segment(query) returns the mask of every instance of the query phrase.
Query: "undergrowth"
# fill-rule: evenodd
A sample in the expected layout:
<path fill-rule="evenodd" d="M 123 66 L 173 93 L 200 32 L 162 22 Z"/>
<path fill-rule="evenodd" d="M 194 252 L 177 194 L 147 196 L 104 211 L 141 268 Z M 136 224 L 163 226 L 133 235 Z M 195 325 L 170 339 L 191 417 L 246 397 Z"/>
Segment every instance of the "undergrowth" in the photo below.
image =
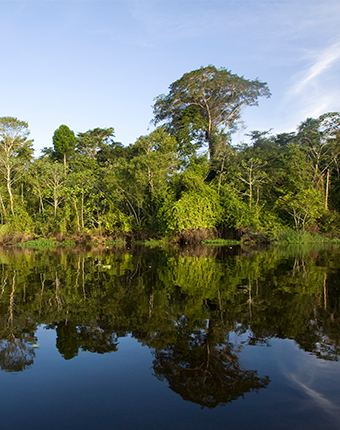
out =
<path fill-rule="evenodd" d="M 292 230 L 288 231 L 280 232 L 277 238 L 277 243 L 282 244 L 318 244 L 327 243 L 340 244 L 340 239 L 337 238 L 333 239 L 328 238 L 328 237 L 317 234 L 313 234 L 309 232 L 305 231 L 301 231 L 297 232 Z"/>

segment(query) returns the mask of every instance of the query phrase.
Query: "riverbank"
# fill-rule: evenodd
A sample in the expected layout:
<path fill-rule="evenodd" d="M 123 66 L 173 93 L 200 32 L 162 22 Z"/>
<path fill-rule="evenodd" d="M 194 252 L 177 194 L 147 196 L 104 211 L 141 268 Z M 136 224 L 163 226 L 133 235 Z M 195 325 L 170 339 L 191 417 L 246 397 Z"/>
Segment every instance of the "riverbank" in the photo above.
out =
<path fill-rule="evenodd" d="M 32 234 L 7 234 L 0 237 L 0 246 L 21 246 L 36 249 L 50 249 L 57 246 L 64 247 L 73 247 L 81 245 L 86 246 L 98 245 L 118 247 L 130 247 L 133 245 L 145 245 L 150 247 L 179 246 L 183 246 L 201 244 L 209 246 L 233 246 L 237 245 L 248 246 L 264 246 L 272 244 L 318 244 L 327 243 L 340 244 L 340 234 L 328 235 L 316 234 L 306 231 L 302 232 L 298 232 L 291 230 L 280 232 L 275 236 L 260 232 L 248 229 L 232 230 L 198 229 L 196 230 L 186 230 L 174 236 L 162 237 L 152 233 L 139 231 L 133 232 L 97 233 L 99 232 L 68 234 L 57 234 L 46 237 L 37 236 Z"/>

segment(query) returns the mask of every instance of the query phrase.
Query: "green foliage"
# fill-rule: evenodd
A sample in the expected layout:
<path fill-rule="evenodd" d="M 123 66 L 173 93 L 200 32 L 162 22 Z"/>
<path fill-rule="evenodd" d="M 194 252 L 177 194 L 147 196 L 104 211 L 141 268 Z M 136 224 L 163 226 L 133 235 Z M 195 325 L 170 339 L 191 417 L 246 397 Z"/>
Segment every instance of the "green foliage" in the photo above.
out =
<path fill-rule="evenodd" d="M 224 68 L 218 69 L 211 65 L 184 74 L 181 78 L 170 85 L 169 95 L 161 95 L 157 97 L 154 105 L 155 123 L 165 121 L 174 134 L 178 131 L 183 134 L 183 129 L 188 132 L 191 141 L 202 140 L 209 144 L 210 158 L 214 157 L 216 148 L 214 142 L 215 135 L 220 131 L 235 128 L 237 123 L 240 119 L 240 108 L 245 105 L 257 105 L 259 97 L 264 96 L 269 97 L 270 93 L 266 84 L 261 82 L 257 79 L 253 81 L 247 80 L 232 73 Z M 179 138 L 183 141 L 182 134 Z"/>
<path fill-rule="evenodd" d="M 203 245 L 214 246 L 231 246 L 240 245 L 241 243 L 241 241 L 228 239 L 208 239 L 208 240 L 201 241 Z"/>
<path fill-rule="evenodd" d="M 66 157 L 74 152 L 76 143 L 76 139 L 75 135 L 73 131 L 69 129 L 69 127 L 65 125 L 61 125 L 58 129 L 56 129 L 54 133 L 53 138 L 54 153 L 56 154 L 57 158 L 66 160 Z"/>
<path fill-rule="evenodd" d="M 0 120 L 0 173 L 5 186 L 9 200 L 10 212 L 13 218 L 15 215 L 15 208 L 13 191 L 13 187 L 24 174 L 27 167 L 33 156 L 32 140 L 27 140 L 29 135 L 28 124 L 25 122 L 12 117 L 2 117 Z M 0 198 L 2 215 L 6 217 L 8 212 L 6 208 L 2 194 L 0 194 Z"/>
<path fill-rule="evenodd" d="M 242 227 L 249 227 L 252 222 L 252 215 L 250 212 L 248 204 L 246 203 L 239 197 L 237 192 L 227 185 L 221 187 L 220 203 L 222 210 L 222 214 L 221 219 L 220 226 L 226 228 L 233 228 L 238 229 Z"/>
<path fill-rule="evenodd" d="M 206 188 L 206 184 L 205 180 L 209 173 L 209 164 L 206 153 L 202 155 L 196 155 L 191 158 L 190 163 L 184 171 L 181 171 L 174 175 L 171 182 L 175 193 L 176 194 L 176 198 L 180 198 L 183 193 L 190 192 L 203 192 Z"/>
<path fill-rule="evenodd" d="M 31 233 L 33 232 L 34 228 L 34 224 L 33 220 L 30 216 L 26 211 L 26 210 L 21 207 L 18 206 L 16 210 L 16 215 L 14 216 L 10 215 L 7 217 L 7 221 L 8 231 L 12 233 L 26 234 Z"/>
<path fill-rule="evenodd" d="M 18 246 L 31 249 L 42 250 L 53 249 L 56 245 L 56 244 L 53 238 L 49 239 L 39 238 L 41 239 L 37 239 L 28 241 L 18 244 Z"/>
<path fill-rule="evenodd" d="M 295 227 L 297 232 L 301 230 L 305 231 L 306 226 L 315 222 L 316 218 L 320 216 L 324 212 L 324 208 L 322 204 L 320 193 L 313 188 L 309 188 L 295 194 L 289 193 L 279 199 L 277 203 L 277 206 L 282 208 L 288 212 L 293 218 L 295 223 Z"/>
<path fill-rule="evenodd" d="M 127 232 L 131 231 L 132 217 L 126 215 L 118 210 L 115 212 L 111 212 L 104 214 L 99 217 L 99 221 L 102 228 L 108 232 L 117 231 Z"/>
<path fill-rule="evenodd" d="M 220 202 L 222 210 L 222 215 L 218 227 L 225 228 L 241 229 L 248 228 L 252 228 L 259 231 L 265 231 L 271 235 L 275 235 L 277 231 L 282 229 L 282 223 L 276 214 L 270 211 L 263 205 L 257 205 L 250 208 L 248 203 L 243 200 L 234 189 L 227 185 L 221 186 Z"/>
<path fill-rule="evenodd" d="M 114 128 L 94 128 L 76 136 L 67 126 L 63 125 L 56 130 L 53 137 L 54 148 L 47 149 L 40 159 L 32 160 L 32 141 L 28 140 L 29 132 L 27 123 L 11 117 L 0 118 L 0 234 L 33 233 L 46 236 L 61 233 L 98 233 L 103 237 L 116 231 L 130 232 L 137 231 L 147 232 L 151 237 L 188 230 L 216 228 L 249 229 L 272 235 L 294 224 L 297 231 L 313 230 L 336 235 L 340 229 L 340 112 L 325 113 L 316 119 L 309 118 L 300 124 L 297 133 L 283 133 L 276 136 L 267 131 L 253 131 L 249 133 L 250 143 L 231 146 L 231 134 L 241 119 L 241 107 L 256 105 L 260 97 L 270 95 L 267 85 L 258 80 L 250 81 L 233 74 L 226 69 L 209 66 L 185 74 L 170 86 L 169 94 L 159 96 L 154 103 L 155 123 L 163 122 L 164 126 L 160 127 L 126 147 L 114 140 Z M 201 150 L 204 143 L 209 144 L 209 154 Z"/>
<path fill-rule="evenodd" d="M 111 127 L 106 129 L 96 128 L 83 133 L 78 133 L 77 137 L 76 148 L 77 152 L 87 157 L 93 158 L 97 158 L 99 152 L 105 149 L 104 148 L 113 144 L 114 130 L 115 128 Z"/>
<path fill-rule="evenodd" d="M 318 224 L 321 230 L 326 233 L 336 233 L 340 232 L 340 216 L 339 212 L 331 211 L 325 211 L 322 215 L 318 220 Z"/>
<path fill-rule="evenodd" d="M 174 203 L 163 207 L 160 213 L 166 226 L 166 232 L 174 233 L 189 229 L 204 229 L 215 228 L 219 222 L 221 214 L 221 208 L 219 202 L 218 194 L 214 190 L 206 188 L 205 192 L 197 193 L 184 193 L 180 199 Z"/>
<path fill-rule="evenodd" d="M 121 247 L 126 246 L 126 244 L 125 240 L 120 239 L 117 239 L 113 240 L 107 240 L 103 243 L 107 246 L 117 247 Z"/>
<path fill-rule="evenodd" d="M 74 248 L 76 246 L 76 242 L 74 240 L 68 239 L 66 240 L 61 241 L 63 242 L 58 243 L 58 245 L 63 247 L 66 248 Z"/>
<path fill-rule="evenodd" d="M 321 235 L 311 233 L 307 231 L 297 231 L 290 230 L 284 231 L 279 233 L 277 237 L 277 243 L 298 244 L 310 244 L 331 243 L 336 243 L 340 242 L 337 239 L 333 240 Z"/>

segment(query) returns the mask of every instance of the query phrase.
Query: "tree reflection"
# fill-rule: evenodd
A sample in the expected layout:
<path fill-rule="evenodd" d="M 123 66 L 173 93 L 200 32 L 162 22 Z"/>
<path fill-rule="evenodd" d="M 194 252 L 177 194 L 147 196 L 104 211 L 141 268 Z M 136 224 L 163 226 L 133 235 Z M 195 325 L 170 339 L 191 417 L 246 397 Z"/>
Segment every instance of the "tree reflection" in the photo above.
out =
<path fill-rule="evenodd" d="M 23 339 L 18 339 L 13 336 L 15 335 L 10 335 L 9 338 L 0 341 L 0 368 L 8 372 L 17 372 L 22 371 L 26 369 L 31 366 L 34 362 L 35 354 L 34 348 Z"/>
<path fill-rule="evenodd" d="M 80 348 L 85 351 L 102 354 L 117 351 L 118 342 L 118 338 L 116 334 L 111 332 L 110 329 L 106 330 L 97 325 L 93 326 L 77 326 L 75 321 L 71 321 L 67 322 L 63 321 L 58 323 L 56 329 L 57 336 L 56 347 L 65 360 L 71 359 L 78 355 L 78 352 Z"/>
<path fill-rule="evenodd" d="M 34 334 L 37 326 L 42 324 L 57 329 L 57 350 L 67 360 L 74 358 L 80 350 L 103 354 L 118 350 L 118 337 L 129 334 L 155 350 L 155 375 L 168 381 L 170 386 L 184 398 L 208 407 L 230 401 L 246 392 L 267 386 L 267 378 L 258 378 L 255 371 L 243 370 L 239 364 L 238 351 L 228 340 L 228 333 L 236 328 L 249 334 L 248 345 L 270 344 L 272 337 L 294 339 L 300 347 L 321 359 L 338 360 L 340 353 L 340 317 L 339 250 L 306 252 L 271 249 L 266 252 L 225 256 L 215 248 L 213 253 L 192 256 L 162 251 L 150 251 L 144 248 L 142 253 L 136 255 L 105 252 L 91 254 L 61 253 L 12 253 L 0 254 L 0 368 L 24 370 L 34 362 L 36 338 Z"/>
<path fill-rule="evenodd" d="M 0 368 L 8 372 L 17 372 L 25 370 L 34 363 L 35 353 L 33 345 L 36 341 L 34 334 L 36 325 L 27 319 L 24 314 L 19 311 L 15 303 L 16 281 L 16 273 L 15 271 L 9 275 L 7 271 L 2 278 L 2 291 L 4 291 L 9 279 L 11 287 L 7 312 L 3 314 L 1 319 L 0 334 L 1 338 L 0 343 Z"/>
<path fill-rule="evenodd" d="M 67 324 L 63 321 L 58 324 L 56 328 L 57 339 L 56 342 L 56 346 L 59 352 L 65 360 L 69 360 L 73 358 L 78 355 L 78 352 L 80 345 L 78 338 L 77 328 L 75 322 L 70 321 Z"/>
<path fill-rule="evenodd" d="M 213 408 L 230 402 L 250 391 L 266 388 L 270 381 L 268 377 L 259 378 L 256 371 L 242 369 L 239 362 L 238 353 L 231 342 L 220 338 L 228 336 L 228 331 L 216 330 L 210 320 L 207 329 L 193 332 L 180 329 L 176 343 L 171 344 L 164 350 L 155 352 L 153 367 L 156 377 L 161 380 L 167 379 L 170 388 L 184 399 L 199 404 L 203 407 Z"/>

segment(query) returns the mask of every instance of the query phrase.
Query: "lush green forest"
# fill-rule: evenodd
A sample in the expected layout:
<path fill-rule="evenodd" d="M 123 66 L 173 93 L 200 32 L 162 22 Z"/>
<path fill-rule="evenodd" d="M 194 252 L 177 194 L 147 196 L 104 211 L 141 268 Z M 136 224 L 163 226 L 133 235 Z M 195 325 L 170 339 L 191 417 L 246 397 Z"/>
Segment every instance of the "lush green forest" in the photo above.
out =
<path fill-rule="evenodd" d="M 127 147 L 114 140 L 114 128 L 97 128 L 76 134 L 66 125 L 61 125 L 52 136 L 53 146 L 44 148 L 42 156 L 33 158 L 33 140 L 30 140 L 29 124 L 14 117 L 0 117 L 0 236 L 26 234 L 46 237 L 59 234 L 88 234 L 113 235 L 119 232 L 143 233 L 152 237 L 165 236 L 174 237 L 182 232 L 209 229 L 219 232 L 250 230 L 263 232 L 273 237 L 286 229 L 334 234 L 340 230 L 340 112 L 328 112 L 317 118 L 302 118 L 296 131 L 274 135 L 269 131 L 249 131 L 250 144 L 232 145 L 231 135 L 240 126 L 242 110 L 258 104 L 260 98 L 271 96 L 267 84 L 256 79 L 251 81 L 233 74 L 226 69 L 209 66 L 185 74 L 177 81 L 170 85 L 168 94 L 155 98 L 153 123 L 156 129 Z"/>

